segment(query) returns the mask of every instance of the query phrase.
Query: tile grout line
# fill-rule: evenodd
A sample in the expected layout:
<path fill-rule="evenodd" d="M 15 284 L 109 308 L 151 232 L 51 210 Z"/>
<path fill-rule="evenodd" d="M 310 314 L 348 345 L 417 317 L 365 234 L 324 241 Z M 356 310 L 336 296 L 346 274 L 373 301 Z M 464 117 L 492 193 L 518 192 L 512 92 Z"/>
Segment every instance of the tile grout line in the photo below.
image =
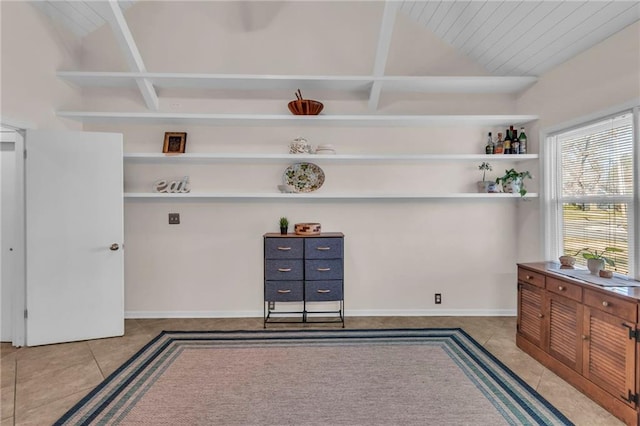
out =
<path fill-rule="evenodd" d="M 103 381 L 106 378 L 102 368 L 101 367 L 99 363 L 91 346 L 90 341 L 86 341 L 87 346 L 97 367 L 100 372 Z"/>

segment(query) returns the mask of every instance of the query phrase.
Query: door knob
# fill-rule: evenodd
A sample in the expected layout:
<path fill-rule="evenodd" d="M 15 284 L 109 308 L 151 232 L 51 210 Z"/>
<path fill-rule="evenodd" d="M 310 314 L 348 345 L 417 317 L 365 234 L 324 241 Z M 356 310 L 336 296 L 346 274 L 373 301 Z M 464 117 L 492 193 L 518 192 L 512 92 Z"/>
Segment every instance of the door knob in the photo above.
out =
<path fill-rule="evenodd" d="M 114 243 L 108 248 L 112 251 L 117 251 L 119 249 L 119 245 L 116 243 Z"/>

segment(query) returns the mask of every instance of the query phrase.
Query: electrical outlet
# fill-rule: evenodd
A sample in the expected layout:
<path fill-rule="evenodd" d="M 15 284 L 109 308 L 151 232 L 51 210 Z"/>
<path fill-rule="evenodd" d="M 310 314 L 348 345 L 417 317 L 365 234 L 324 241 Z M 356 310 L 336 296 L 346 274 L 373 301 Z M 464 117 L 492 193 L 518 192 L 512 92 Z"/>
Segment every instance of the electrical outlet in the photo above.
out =
<path fill-rule="evenodd" d="M 274 310 L 275 308 L 275 302 L 273 301 L 269 301 L 268 304 L 268 309 L 270 310 Z"/>
<path fill-rule="evenodd" d="M 441 293 L 435 293 L 435 304 L 441 304 L 442 302 L 442 297 Z"/>
<path fill-rule="evenodd" d="M 169 213 L 168 216 L 168 222 L 170 225 L 179 224 L 180 224 L 180 217 L 179 213 Z"/>

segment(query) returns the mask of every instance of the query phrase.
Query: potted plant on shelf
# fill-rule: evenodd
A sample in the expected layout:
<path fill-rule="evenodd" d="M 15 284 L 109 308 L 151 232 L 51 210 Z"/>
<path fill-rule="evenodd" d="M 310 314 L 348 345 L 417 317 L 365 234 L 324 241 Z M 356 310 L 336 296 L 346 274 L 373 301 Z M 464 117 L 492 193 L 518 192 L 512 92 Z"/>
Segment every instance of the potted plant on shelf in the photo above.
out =
<path fill-rule="evenodd" d="M 587 260 L 587 266 L 592 275 L 599 275 L 600 270 L 604 270 L 605 266 L 605 263 L 611 266 L 615 266 L 615 261 L 611 258 L 604 255 L 610 253 L 618 253 L 623 252 L 623 250 L 615 247 L 605 247 L 603 251 L 593 250 L 588 248 L 584 248 L 575 253 L 577 255 L 582 253 L 582 257 Z"/>
<path fill-rule="evenodd" d="M 485 180 L 486 175 L 486 171 L 492 171 L 492 166 L 487 162 L 483 162 L 478 167 L 479 170 L 483 171 L 483 175 L 482 180 L 477 182 L 478 192 L 483 193 L 496 192 L 496 183 L 493 181 L 489 181 Z"/>
<path fill-rule="evenodd" d="M 531 179 L 532 177 L 529 171 L 519 172 L 512 168 L 513 169 L 506 170 L 504 175 L 496 179 L 497 184 L 502 184 L 503 192 L 510 193 L 519 193 L 523 198 L 527 191 L 524 185 L 524 178 L 528 178 Z"/>
<path fill-rule="evenodd" d="M 280 228 L 280 232 L 282 235 L 286 235 L 288 231 L 288 227 L 289 223 L 287 218 L 285 217 L 281 217 L 279 221 Z"/>

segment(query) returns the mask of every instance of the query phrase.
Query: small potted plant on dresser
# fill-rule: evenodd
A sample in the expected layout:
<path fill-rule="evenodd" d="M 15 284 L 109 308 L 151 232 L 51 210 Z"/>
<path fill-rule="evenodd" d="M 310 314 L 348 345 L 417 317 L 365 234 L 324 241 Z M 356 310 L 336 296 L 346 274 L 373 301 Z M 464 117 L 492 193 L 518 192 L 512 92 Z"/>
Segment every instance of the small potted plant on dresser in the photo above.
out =
<path fill-rule="evenodd" d="M 288 220 L 286 217 L 281 217 L 279 222 L 280 228 L 280 232 L 282 235 L 286 235 L 288 232 L 289 221 Z"/>
<path fill-rule="evenodd" d="M 578 251 L 576 255 L 582 253 L 582 257 L 587 260 L 587 266 L 592 275 L 599 275 L 601 270 L 605 270 L 605 263 L 615 267 L 615 261 L 608 256 L 608 253 L 620 253 L 624 250 L 614 247 L 605 247 L 603 251 L 593 250 L 588 248 L 584 248 Z M 611 277 L 608 271 L 600 276 Z"/>
<path fill-rule="evenodd" d="M 519 193 L 523 198 L 527 191 L 524 185 L 524 178 L 528 178 L 531 179 L 532 177 L 529 171 L 519 172 L 512 168 L 513 169 L 506 170 L 504 175 L 496 179 L 497 184 L 502 184 L 503 191 L 506 193 Z"/>

